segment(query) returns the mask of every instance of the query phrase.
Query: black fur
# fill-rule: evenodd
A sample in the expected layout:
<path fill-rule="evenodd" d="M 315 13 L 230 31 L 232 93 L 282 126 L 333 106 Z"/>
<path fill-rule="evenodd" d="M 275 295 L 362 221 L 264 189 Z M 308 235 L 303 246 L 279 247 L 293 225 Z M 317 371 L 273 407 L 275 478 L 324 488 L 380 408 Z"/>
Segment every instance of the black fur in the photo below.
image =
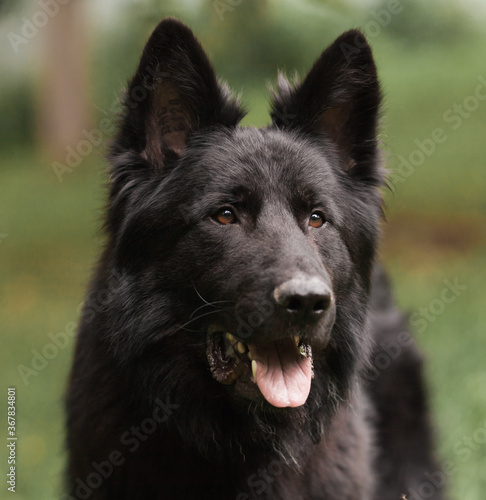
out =
<path fill-rule="evenodd" d="M 394 308 L 383 272 L 374 264 L 381 214 L 380 187 L 383 181 L 377 138 L 380 91 L 371 50 L 359 31 L 344 33 L 322 54 L 302 83 L 291 86 L 282 76 L 273 98 L 271 126 L 263 129 L 237 127 L 245 111 L 216 79 L 207 57 L 189 29 L 174 19 L 161 21 L 146 45 L 139 67 L 128 88 L 120 128 L 112 146 L 106 246 L 86 301 L 67 396 L 68 485 L 70 498 L 113 499 L 251 499 L 399 500 L 404 493 L 410 496 L 436 467 L 432 458 L 420 358 L 411 341 L 404 341 L 405 321 Z M 249 344 L 271 343 L 283 337 L 302 335 L 313 351 L 314 376 L 308 398 L 300 407 L 276 408 L 260 397 L 246 398 L 234 386 L 221 383 L 211 373 L 207 352 L 212 324 Z M 297 276 L 313 277 L 332 288 L 329 301 L 316 318 L 293 316 L 274 299 L 275 288 Z M 221 225 L 215 217 L 221 207 L 231 207 L 237 222 Z M 309 216 L 317 210 L 326 217 L 323 227 L 309 227 Z M 373 361 L 381 354 L 389 357 L 391 363 L 378 371 Z M 430 498 L 441 500 L 439 490 Z"/>

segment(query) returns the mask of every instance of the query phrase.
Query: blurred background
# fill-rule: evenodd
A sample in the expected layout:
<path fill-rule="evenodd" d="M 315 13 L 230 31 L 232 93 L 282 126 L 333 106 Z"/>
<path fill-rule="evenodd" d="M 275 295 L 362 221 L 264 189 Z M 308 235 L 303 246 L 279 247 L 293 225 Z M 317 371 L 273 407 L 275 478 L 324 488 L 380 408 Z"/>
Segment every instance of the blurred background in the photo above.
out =
<path fill-rule="evenodd" d="M 92 267 L 104 241 L 99 228 L 103 210 L 106 143 L 113 131 L 120 92 L 134 71 L 145 40 L 161 17 L 173 14 L 191 26 L 204 45 L 219 76 L 226 80 L 251 110 L 243 124 L 261 126 L 268 122 L 267 82 L 274 82 L 278 68 L 303 75 L 327 44 L 346 29 L 360 26 L 373 46 L 385 95 L 381 139 L 390 171 L 389 188 L 384 190 L 388 212 L 380 255 L 391 275 L 400 307 L 409 312 L 418 340 L 428 362 L 426 369 L 437 436 L 439 461 L 447 471 L 451 500 L 484 500 L 486 485 L 486 286 L 486 162 L 486 2 L 457 0 L 364 0 L 181 0 L 177 1 L 135 0 L 0 0 L 0 151 L 0 313 L 1 331 L 0 370 L 2 383 L 1 416 L 6 416 L 7 387 L 17 387 L 17 498 L 38 500 L 60 498 L 64 460 L 62 400 L 73 349 L 73 331 Z M 3 479 L 7 469 L 6 447 L 2 446 L 0 466 Z M 429 498 L 431 490 L 425 487 L 414 498 Z M 432 486 L 438 477 L 430 470 Z"/>

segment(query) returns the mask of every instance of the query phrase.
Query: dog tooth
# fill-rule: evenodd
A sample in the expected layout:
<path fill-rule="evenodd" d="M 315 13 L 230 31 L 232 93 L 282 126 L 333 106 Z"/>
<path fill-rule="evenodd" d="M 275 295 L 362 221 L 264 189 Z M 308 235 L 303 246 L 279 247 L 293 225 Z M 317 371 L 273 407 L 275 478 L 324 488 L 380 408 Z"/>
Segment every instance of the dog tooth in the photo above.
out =
<path fill-rule="evenodd" d="M 238 342 L 236 346 L 237 351 L 241 354 L 245 353 L 246 351 L 246 347 L 242 342 Z"/>
<path fill-rule="evenodd" d="M 293 337 L 296 345 L 298 346 L 300 341 L 300 337 L 297 335 Z"/>
<path fill-rule="evenodd" d="M 230 333 L 226 333 L 226 336 L 227 340 L 228 340 L 233 343 L 236 341 L 235 337 Z"/>
<path fill-rule="evenodd" d="M 251 364 L 253 377 L 255 380 L 256 382 L 257 366 L 257 362 L 254 360 L 253 359 Z"/>

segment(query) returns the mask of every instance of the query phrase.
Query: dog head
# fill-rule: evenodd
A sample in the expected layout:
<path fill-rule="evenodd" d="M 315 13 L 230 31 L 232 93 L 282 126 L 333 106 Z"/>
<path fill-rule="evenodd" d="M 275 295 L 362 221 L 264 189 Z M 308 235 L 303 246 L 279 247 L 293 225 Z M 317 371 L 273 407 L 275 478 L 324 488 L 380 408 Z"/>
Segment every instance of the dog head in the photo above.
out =
<path fill-rule="evenodd" d="M 262 129 L 238 126 L 244 112 L 235 98 L 218 82 L 202 47 L 188 28 L 172 18 L 162 21 L 148 41 L 136 73 L 128 87 L 120 128 L 111 148 L 110 196 L 107 221 L 111 296 L 107 309 L 107 340 L 117 362 L 132 367 L 129 378 L 150 388 L 148 399 L 166 394 L 185 405 L 187 414 L 196 405 L 217 417 L 248 418 L 248 406 L 280 422 L 307 421 L 313 412 L 329 417 L 340 403 L 347 399 L 355 377 L 367 357 L 366 310 L 381 211 L 379 190 L 383 178 L 376 139 L 380 93 L 372 52 L 360 31 L 346 32 L 324 51 L 302 82 L 291 85 L 281 76 L 272 97 L 271 125 Z M 177 420 L 195 429 L 188 415 Z"/>

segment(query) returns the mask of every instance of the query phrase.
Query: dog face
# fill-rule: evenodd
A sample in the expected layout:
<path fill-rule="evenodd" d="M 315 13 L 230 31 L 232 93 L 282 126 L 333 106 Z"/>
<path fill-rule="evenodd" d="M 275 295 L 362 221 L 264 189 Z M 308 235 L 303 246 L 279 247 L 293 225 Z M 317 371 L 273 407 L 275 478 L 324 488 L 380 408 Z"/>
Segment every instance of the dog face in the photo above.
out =
<path fill-rule="evenodd" d="M 320 409 L 330 414 L 340 400 L 346 398 L 361 359 L 366 359 L 368 344 L 365 333 L 366 304 L 379 222 L 381 200 L 377 189 L 383 180 L 377 153 L 376 131 L 380 92 L 371 52 L 362 35 L 355 30 L 342 35 L 319 58 L 303 82 L 292 87 L 282 77 L 272 99 L 272 125 L 263 129 L 237 127 L 244 113 L 225 88 L 218 83 L 203 50 L 188 28 L 175 20 L 164 20 L 151 36 L 125 98 L 125 112 L 111 152 L 111 186 L 107 225 L 109 240 L 105 261 L 111 262 L 110 300 L 104 314 L 111 329 L 106 336 L 119 363 L 141 358 L 145 367 L 131 377 L 144 380 L 151 388 L 150 397 L 190 390 L 193 405 L 215 400 L 225 413 L 257 402 L 261 411 L 301 415 Z M 176 383 L 166 375 L 176 367 L 185 375 Z"/>

